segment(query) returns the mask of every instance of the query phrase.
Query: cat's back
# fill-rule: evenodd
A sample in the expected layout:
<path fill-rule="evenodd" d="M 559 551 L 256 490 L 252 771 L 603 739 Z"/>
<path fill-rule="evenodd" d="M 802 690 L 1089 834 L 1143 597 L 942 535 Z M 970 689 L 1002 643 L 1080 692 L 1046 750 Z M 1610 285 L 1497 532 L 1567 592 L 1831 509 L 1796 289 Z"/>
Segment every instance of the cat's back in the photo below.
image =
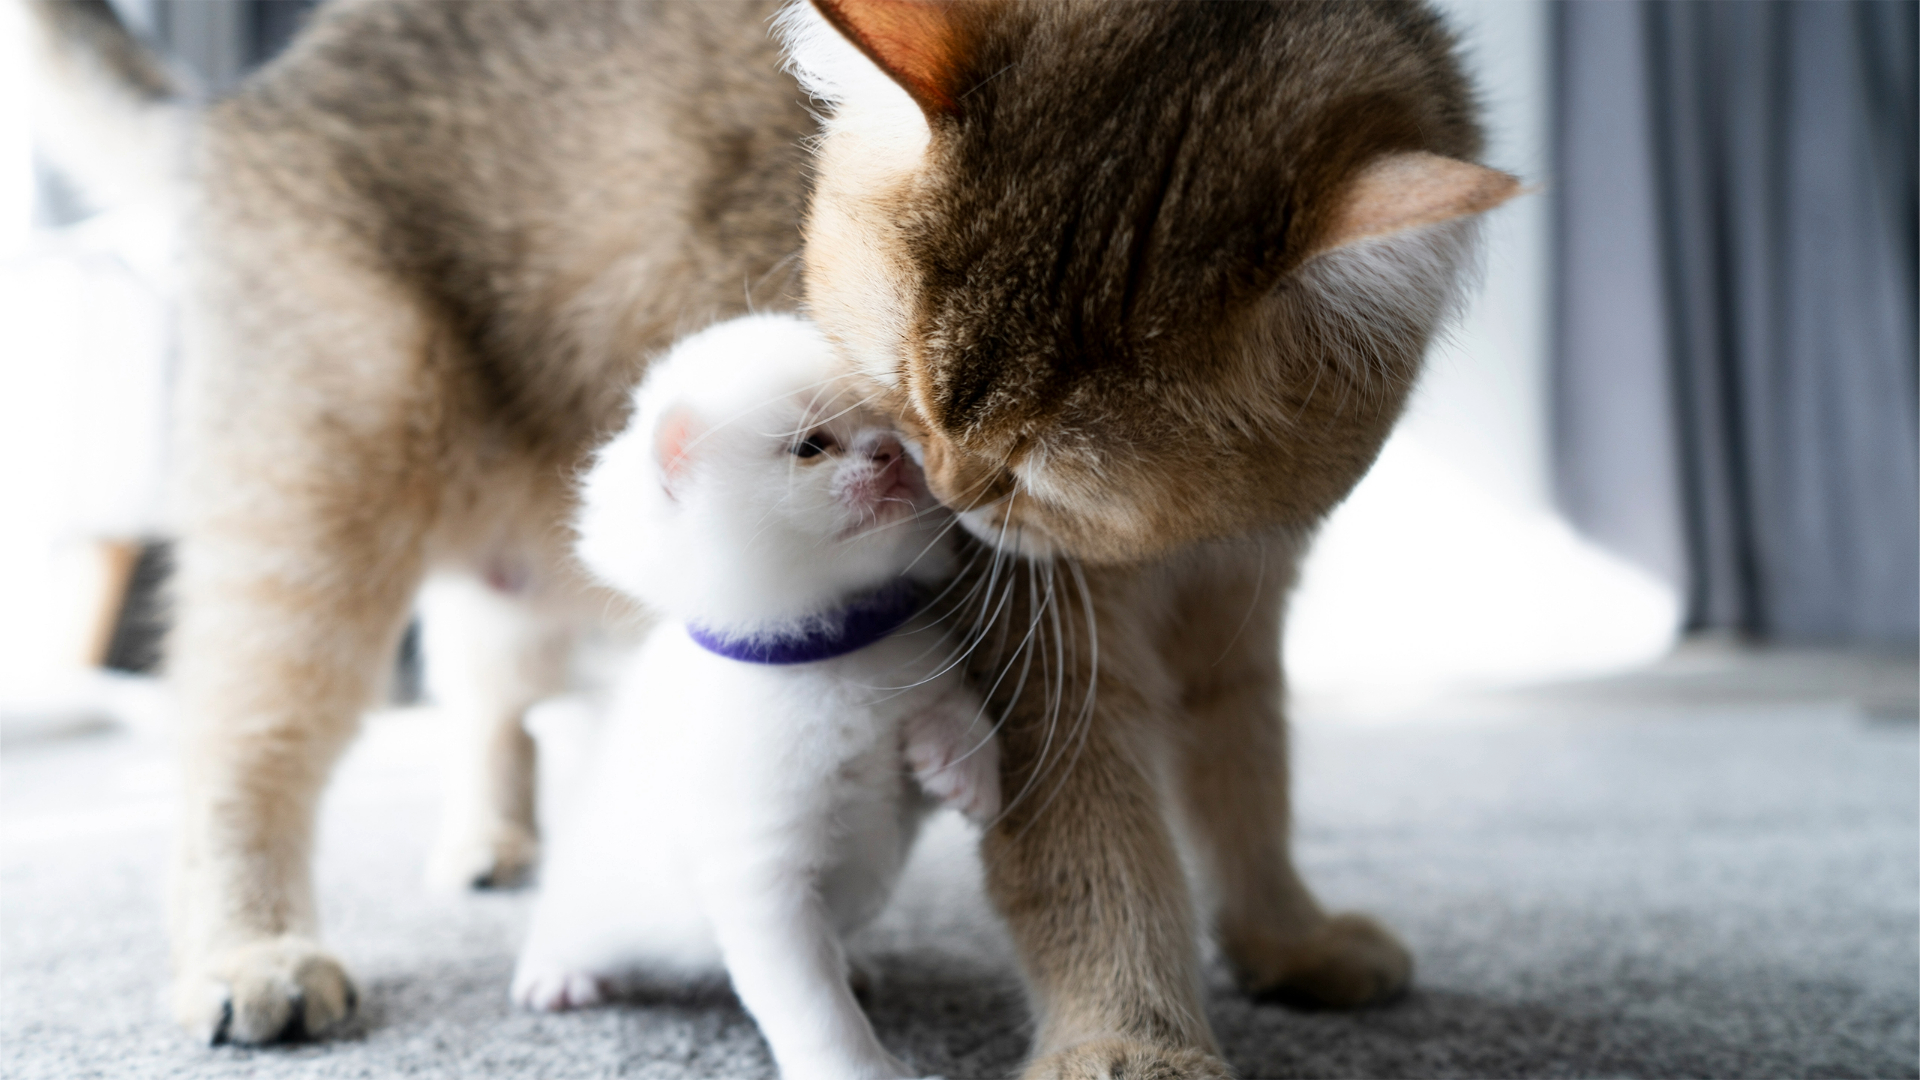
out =
<path fill-rule="evenodd" d="M 365 0 L 324 7 L 285 53 L 213 109 L 208 122 L 214 143 L 244 164 L 292 180 L 301 166 L 326 163 L 337 175 L 306 177 L 305 195 L 325 200 L 327 183 L 343 184 L 362 197 L 403 200 L 386 209 L 425 211 L 416 201 L 434 193 L 462 204 L 454 213 L 519 219 L 612 209 L 606 205 L 533 207 L 532 196 L 573 196 L 629 186 L 640 180 L 683 182 L 711 166 L 698 158 L 721 154 L 738 171 L 744 141 L 764 132 L 783 144 L 812 128 L 768 29 L 776 0 L 723 0 L 707 4 L 633 0 L 583 4 L 501 0 L 480 4 Z M 289 155 L 277 163 L 246 152 L 248 147 Z M 660 160 L 666 151 L 694 152 L 692 161 Z"/>
<path fill-rule="evenodd" d="M 209 113 L 202 158 L 213 257 L 240 255 L 278 220 L 298 222 L 302 248 L 333 247 L 410 290 L 444 316 L 495 383 L 488 391 L 507 414 L 522 421 L 585 429 L 578 407 L 611 398 L 594 384 L 631 384 L 611 371 L 659 349 L 691 321 L 723 316 L 746 303 L 742 281 L 761 282 L 796 249 L 806 187 L 803 140 L 815 126 L 768 30 L 774 0 L 709 3 L 492 1 L 487 3 L 365 2 L 324 6 L 287 52 Z M 784 279 L 752 297 L 762 307 L 790 305 Z"/>

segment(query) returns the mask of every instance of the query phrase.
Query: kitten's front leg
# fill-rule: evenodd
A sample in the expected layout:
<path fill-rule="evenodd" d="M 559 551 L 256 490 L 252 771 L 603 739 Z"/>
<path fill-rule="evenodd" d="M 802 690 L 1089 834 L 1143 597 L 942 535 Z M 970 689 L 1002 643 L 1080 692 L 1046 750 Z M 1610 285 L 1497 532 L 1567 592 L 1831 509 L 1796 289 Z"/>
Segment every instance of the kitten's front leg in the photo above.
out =
<path fill-rule="evenodd" d="M 998 742 L 979 699 L 972 692 L 958 686 L 931 706 L 907 719 L 904 730 L 904 754 L 907 762 L 921 788 L 941 803 L 959 810 L 973 821 L 984 824 L 999 812 L 1001 802 Z"/>
<path fill-rule="evenodd" d="M 703 897 L 737 995 L 757 1022 L 772 1051 L 783 1080 L 860 1080 L 907 1077 L 913 1073 L 879 1044 L 850 987 L 844 950 L 810 875 L 796 868 L 777 870 L 755 869 L 742 873 L 710 868 L 700 873 Z"/>

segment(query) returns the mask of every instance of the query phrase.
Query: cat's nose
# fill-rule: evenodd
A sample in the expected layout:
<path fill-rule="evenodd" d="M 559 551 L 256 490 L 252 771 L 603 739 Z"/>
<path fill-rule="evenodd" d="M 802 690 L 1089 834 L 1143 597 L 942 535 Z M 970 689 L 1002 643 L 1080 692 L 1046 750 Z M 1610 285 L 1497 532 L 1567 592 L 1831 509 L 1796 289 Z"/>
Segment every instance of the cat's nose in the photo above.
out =
<path fill-rule="evenodd" d="M 891 433 L 875 432 L 861 436 L 855 448 L 875 464 L 883 467 L 905 456 L 904 448 L 899 438 Z"/>

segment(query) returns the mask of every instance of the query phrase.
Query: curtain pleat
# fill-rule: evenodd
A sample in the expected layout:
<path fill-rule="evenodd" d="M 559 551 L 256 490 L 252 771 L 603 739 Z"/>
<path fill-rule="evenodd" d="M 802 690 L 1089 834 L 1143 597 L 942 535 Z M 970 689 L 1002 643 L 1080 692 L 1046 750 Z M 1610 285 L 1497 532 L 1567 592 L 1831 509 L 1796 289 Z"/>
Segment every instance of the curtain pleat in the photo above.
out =
<path fill-rule="evenodd" d="M 1558 168 L 1561 196 L 1555 395 L 1557 475 L 1568 516 L 1597 538 L 1675 580 L 1686 592 L 1691 628 L 1729 628 L 1773 639 L 1912 641 L 1920 627 L 1920 452 L 1916 452 L 1915 9 L 1909 2 L 1615 3 L 1580 2 L 1558 9 Z"/>

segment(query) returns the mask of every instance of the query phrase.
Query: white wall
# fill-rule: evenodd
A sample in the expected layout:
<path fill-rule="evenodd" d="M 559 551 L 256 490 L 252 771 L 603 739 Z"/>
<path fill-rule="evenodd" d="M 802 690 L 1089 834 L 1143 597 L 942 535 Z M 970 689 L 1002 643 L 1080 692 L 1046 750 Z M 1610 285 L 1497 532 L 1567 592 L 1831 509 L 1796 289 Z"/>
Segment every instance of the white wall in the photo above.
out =
<path fill-rule="evenodd" d="M 20 19 L 22 14 L 15 3 L 0 4 L 0 260 L 12 257 L 24 247 L 30 227 L 33 197 L 28 106 L 28 64 Z"/>
<path fill-rule="evenodd" d="M 99 609 L 103 569 L 96 540 L 141 538 L 156 531 L 160 510 L 166 368 L 171 339 L 171 234 L 168 222 L 151 208 L 99 215 L 76 227 L 44 233 L 32 229 L 31 131 L 34 101 L 19 5 L 0 1 L 0 715 L 64 681 L 79 668 Z"/>
<path fill-rule="evenodd" d="M 1544 510 L 1551 507 L 1548 431 L 1549 255 L 1551 208 L 1547 9 L 1541 0 L 1442 0 L 1440 6 L 1462 37 L 1463 51 L 1487 111 L 1486 163 L 1520 176 L 1530 192 L 1489 215 L 1484 223 L 1486 246 L 1484 281 L 1473 305 L 1450 338 L 1434 351 L 1404 428 L 1446 461 L 1463 470 L 1505 502 Z"/>
<path fill-rule="evenodd" d="M 1487 163 L 1517 174 L 1534 190 L 1486 216 L 1485 282 L 1452 336 L 1434 349 L 1408 414 L 1373 470 L 1327 524 L 1306 569 L 1290 618 L 1286 653 L 1291 684 L 1304 699 L 1329 709 L 1411 703 L 1453 688 L 1521 683 L 1603 672 L 1651 660 L 1670 648 L 1679 621 L 1678 599 L 1668 587 L 1578 538 L 1552 510 L 1548 430 L 1551 180 L 1548 4 L 1543 0 L 1440 0 L 1458 33 L 1487 110 Z"/>

